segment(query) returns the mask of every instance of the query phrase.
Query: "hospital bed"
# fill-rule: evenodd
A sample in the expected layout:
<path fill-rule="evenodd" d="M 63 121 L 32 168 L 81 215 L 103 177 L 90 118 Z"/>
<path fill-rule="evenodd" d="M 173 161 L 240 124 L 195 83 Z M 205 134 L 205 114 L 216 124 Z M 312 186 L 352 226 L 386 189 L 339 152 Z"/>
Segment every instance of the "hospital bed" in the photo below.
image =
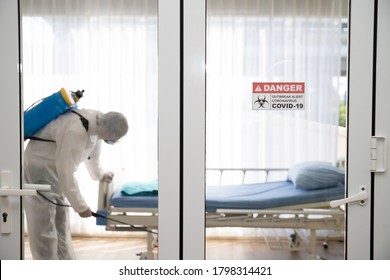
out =
<path fill-rule="evenodd" d="M 239 172 L 243 174 L 241 183 L 226 185 L 220 183 L 206 186 L 205 218 L 207 227 L 233 227 L 271 229 L 290 229 L 294 230 L 289 247 L 290 250 L 308 250 L 310 260 L 318 258 L 316 248 L 318 230 L 344 231 L 344 211 L 340 208 L 332 209 L 329 205 L 330 201 L 344 198 L 345 194 L 344 179 L 344 171 L 326 162 L 303 162 L 288 169 L 278 168 L 249 168 L 244 169 L 224 168 L 212 168 L 206 171 L 211 172 L 218 172 L 221 178 L 228 172 Z M 149 182 L 131 182 L 115 189 L 112 184 L 100 182 L 99 188 L 98 211 L 96 212 L 109 219 L 97 219 L 97 224 L 105 226 L 108 231 L 147 231 L 147 252 L 139 254 L 141 259 L 153 259 L 153 242 L 158 224 L 158 190 L 156 181 Z M 265 176 L 264 182 L 258 183 L 246 183 L 246 175 L 251 172 L 262 172 Z M 287 174 L 284 180 L 270 181 L 269 177 L 275 172 L 283 172 Z M 300 237 L 307 245 L 297 244 L 296 237 Z M 302 230 L 310 234 L 306 237 L 301 234 Z"/>

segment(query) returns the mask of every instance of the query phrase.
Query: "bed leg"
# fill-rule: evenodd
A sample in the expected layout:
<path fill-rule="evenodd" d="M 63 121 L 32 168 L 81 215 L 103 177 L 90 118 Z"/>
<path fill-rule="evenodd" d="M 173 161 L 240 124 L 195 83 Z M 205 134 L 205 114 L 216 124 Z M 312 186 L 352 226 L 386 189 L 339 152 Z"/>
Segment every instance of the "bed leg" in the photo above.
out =
<path fill-rule="evenodd" d="M 153 235 L 152 233 L 148 232 L 147 235 L 147 259 L 150 260 L 154 260 L 153 245 L 154 240 Z"/>
<path fill-rule="evenodd" d="M 135 254 L 139 257 L 140 260 L 154 260 L 153 245 L 154 241 L 153 236 L 153 234 L 149 232 L 147 234 L 147 250 L 148 251 L 139 253 Z"/>
<path fill-rule="evenodd" d="M 310 229 L 310 246 L 309 259 L 313 259 L 311 260 L 317 259 L 317 252 L 316 235 L 316 230 L 314 229 Z"/>

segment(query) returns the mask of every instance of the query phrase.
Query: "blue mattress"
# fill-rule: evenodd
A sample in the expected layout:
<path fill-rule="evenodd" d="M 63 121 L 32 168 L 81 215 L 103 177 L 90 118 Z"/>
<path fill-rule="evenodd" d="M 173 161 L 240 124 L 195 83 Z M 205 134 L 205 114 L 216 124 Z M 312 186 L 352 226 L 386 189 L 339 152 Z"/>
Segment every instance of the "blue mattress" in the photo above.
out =
<path fill-rule="evenodd" d="M 279 181 L 277 182 L 223 186 L 208 186 L 206 194 L 206 211 L 210 212 L 214 212 L 218 209 L 265 209 L 282 207 L 302 204 L 324 202 L 332 200 L 344 198 L 344 185 L 339 183 L 335 185 L 326 188 L 309 190 L 296 188 L 291 181 Z"/>
<path fill-rule="evenodd" d="M 332 200 L 344 198 L 345 195 L 344 184 L 338 183 L 336 185 L 325 188 L 309 190 L 296 188 L 291 181 L 280 181 L 275 182 L 252 184 L 216 186 L 207 186 L 206 191 L 206 212 L 214 212 L 218 209 L 265 209 L 289 206 L 293 205 L 311 203 L 324 202 Z M 150 190 L 154 193 L 145 194 L 145 184 L 142 187 L 142 193 L 126 193 L 122 188 L 118 188 L 113 195 L 112 200 L 112 205 L 116 207 L 127 208 L 157 208 L 158 204 L 158 192 L 156 192 L 157 185 Z"/>

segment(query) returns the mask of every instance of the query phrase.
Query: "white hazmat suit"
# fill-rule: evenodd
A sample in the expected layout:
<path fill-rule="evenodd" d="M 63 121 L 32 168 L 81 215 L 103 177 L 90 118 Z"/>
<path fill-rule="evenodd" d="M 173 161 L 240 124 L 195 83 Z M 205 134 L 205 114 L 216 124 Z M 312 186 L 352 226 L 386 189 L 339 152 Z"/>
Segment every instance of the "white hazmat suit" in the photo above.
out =
<path fill-rule="evenodd" d="M 111 181 L 113 176 L 112 172 L 103 172 L 99 162 L 99 158 L 102 140 L 111 143 L 116 141 L 127 133 L 128 127 L 126 118 L 121 113 L 111 112 L 104 114 L 95 110 L 76 110 L 82 117 L 72 112 L 67 112 L 51 122 L 34 135 L 41 139 L 50 140 L 55 142 L 35 140 L 30 140 L 25 150 L 24 157 L 24 168 L 25 182 L 33 184 L 51 184 L 51 191 L 32 197 L 25 197 L 25 208 L 31 252 L 34 259 L 75 259 L 71 238 L 69 219 L 69 205 L 82 217 L 91 217 L 91 211 L 80 192 L 75 174 L 80 163 L 84 162 L 92 179 L 99 180 Z M 83 126 L 82 116 L 88 121 Z"/>

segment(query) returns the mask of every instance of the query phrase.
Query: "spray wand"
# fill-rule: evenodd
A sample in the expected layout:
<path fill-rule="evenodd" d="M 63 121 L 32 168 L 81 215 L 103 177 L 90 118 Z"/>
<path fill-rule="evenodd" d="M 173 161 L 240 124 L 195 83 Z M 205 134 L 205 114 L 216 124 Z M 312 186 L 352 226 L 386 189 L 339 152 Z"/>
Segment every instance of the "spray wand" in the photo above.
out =
<path fill-rule="evenodd" d="M 138 230 L 148 232 L 153 234 L 157 234 L 157 233 L 151 230 L 149 230 L 143 227 L 139 227 L 129 224 L 126 223 L 112 218 L 107 217 L 98 213 L 91 211 L 93 217 L 97 218 L 101 218 L 112 221 L 125 225 L 129 226 Z"/>

